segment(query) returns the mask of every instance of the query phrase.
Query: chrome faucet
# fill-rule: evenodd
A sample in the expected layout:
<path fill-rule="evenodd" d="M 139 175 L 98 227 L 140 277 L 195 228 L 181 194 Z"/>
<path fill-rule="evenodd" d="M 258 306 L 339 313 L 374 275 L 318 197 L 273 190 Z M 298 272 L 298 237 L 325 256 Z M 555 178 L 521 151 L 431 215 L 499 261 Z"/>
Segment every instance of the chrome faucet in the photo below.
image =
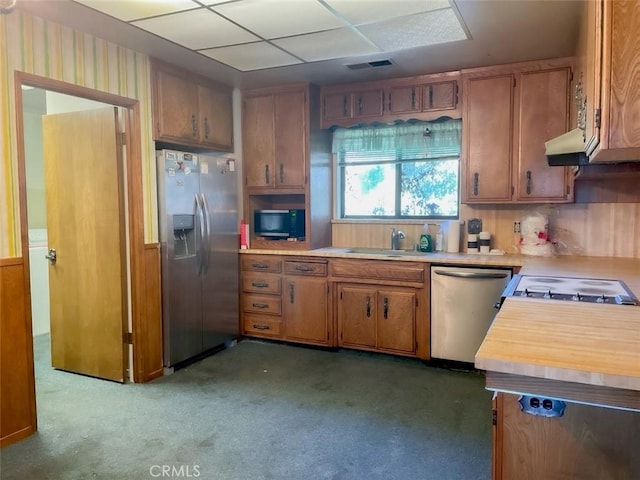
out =
<path fill-rule="evenodd" d="M 399 250 L 399 242 L 401 239 L 405 239 L 405 233 L 399 230 L 396 230 L 396 228 L 391 228 L 391 250 Z"/>

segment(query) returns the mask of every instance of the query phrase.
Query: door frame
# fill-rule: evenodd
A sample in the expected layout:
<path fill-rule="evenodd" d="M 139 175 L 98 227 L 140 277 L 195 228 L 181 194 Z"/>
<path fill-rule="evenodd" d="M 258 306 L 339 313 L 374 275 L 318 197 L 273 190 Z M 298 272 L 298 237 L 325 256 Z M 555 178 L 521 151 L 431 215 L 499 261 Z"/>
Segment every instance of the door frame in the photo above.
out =
<path fill-rule="evenodd" d="M 28 230 L 24 136 L 22 92 L 22 85 L 26 85 L 109 104 L 126 109 L 124 117 L 127 140 L 125 144 L 126 159 L 125 166 L 126 188 L 125 195 L 127 203 L 129 238 L 129 281 L 131 292 L 131 302 L 130 306 L 132 326 L 131 342 L 133 346 L 133 371 L 128 373 L 133 382 L 145 382 L 162 375 L 162 369 L 148 373 L 145 361 L 145 353 L 156 348 L 148 343 L 146 323 L 155 319 L 148 317 L 145 305 L 145 289 L 147 282 L 145 274 L 145 250 L 144 235 L 144 222 L 140 120 L 140 105 L 138 100 L 53 79 L 16 70 L 14 74 L 17 151 L 18 196 L 20 225 L 20 237 L 24 266 L 24 287 L 28 329 L 32 335 L 30 271 L 28 251 Z M 30 391 L 35 392 L 35 384 L 33 351 L 32 346 L 27 354 L 32 377 L 28 379 Z M 35 394 L 33 400 L 34 425 L 36 425 Z"/>

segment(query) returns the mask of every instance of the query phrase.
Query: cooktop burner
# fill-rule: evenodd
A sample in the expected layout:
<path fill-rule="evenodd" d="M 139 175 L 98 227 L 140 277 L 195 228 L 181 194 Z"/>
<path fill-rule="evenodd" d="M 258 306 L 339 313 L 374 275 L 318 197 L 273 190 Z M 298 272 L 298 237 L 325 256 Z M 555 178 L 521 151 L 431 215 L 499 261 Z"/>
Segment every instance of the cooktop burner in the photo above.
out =
<path fill-rule="evenodd" d="M 622 281 L 616 280 L 582 278 L 529 276 L 514 275 L 502 296 L 520 296 L 534 298 L 615 304 L 632 305 L 638 304 L 638 300 Z"/>

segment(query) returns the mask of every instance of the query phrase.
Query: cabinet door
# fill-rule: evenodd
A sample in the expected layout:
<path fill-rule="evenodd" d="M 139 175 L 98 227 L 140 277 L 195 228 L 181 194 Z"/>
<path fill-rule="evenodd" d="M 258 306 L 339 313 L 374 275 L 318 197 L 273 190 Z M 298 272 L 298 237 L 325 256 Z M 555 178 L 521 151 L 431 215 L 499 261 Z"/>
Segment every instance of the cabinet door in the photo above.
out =
<path fill-rule="evenodd" d="M 389 88 L 389 112 L 392 114 L 401 114 L 419 112 L 421 111 L 422 99 L 422 87 L 415 85 L 410 86 L 394 87 Z"/>
<path fill-rule="evenodd" d="M 463 128 L 465 187 L 463 198 L 466 203 L 506 202 L 511 200 L 513 116 L 513 102 L 514 74 L 506 74 L 488 77 L 466 78 L 463 90 L 465 97 L 463 104 L 464 112 L 464 128 Z"/>
<path fill-rule="evenodd" d="M 275 95 L 275 169 L 274 174 L 276 187 L 296 188 L 304 188 L 306 172 L 306 133 L 307 129 L 305 101 L 305 93 L 301 91 L 294 91 Z"/>
<path fill-rule="evenodd" d="M 568 131 L 569 67 L 551 70 L 522 73 L 519 80 L 519 116 L 517 138 L 518 151 L 517 159 L 516 200 L 521 201 L 562 201 L 567 199 L 569 195 L 568 173 L 566 167 L 548 167 L 544 142 Z"/>
<path fill-rule="evenodd" d="M 310 278 L 298 276 L 291 276 L 284 279 L 283 303 L 284 319 L 284 336 L 288 339 L 316 343 L 327 344 L 329 340 L 327 301 L 327 283 L 325 278 Z"/>
<path fill-rule="evenodd" d="M 640 96 L 638 92 L 640 81 L 640 72 L 638 68 L 640 61 L 640 38 L 638 34 L 640 27 L 640 3 L 636 0 L 601 1 L 603 11 L 602 62 L 602 96 L 600 104 L 601 111 L 600 152 L 596 152 L 593 161 L 617 161 L 621 160 L 640 161 Z"/>
<path fill-rule="evenodd" d="M 628 480 L 640 478 L 640 463 L 638 459 L 638 445 L 640 441 L 640 413 L 568 402 L 562 417 L 548 418 L 524 413 L 520 407 L 518 395 L 499 393 L 497 405 L 497 432 L 501 437 L 495 445 L 500 449 L 494 458 L 497 462 L 495 478 L 525 480 L 560 479 L 600 480 L 605 479 Z"/>
<path fill-rule="evenodd" d="M 211 146 L 223 150 L 233 151 L 233 139 L 232 100 L 231 93 L 227 91 L 219 90 L 200 85 L 197 86 L 198 97 L 200 142 L 204 145 Z"/>
<path fill-rule="evenodd" d="M 350 93 L 346 92 L 338 92 L 340 93 L 325 94 L 323 97 L 323 120 L 327 121 L 336 120 L 343 120 L 351 117 L 351 102 Z M 330 122 L 326 124 L 329 126 Z"/>
<path fill-rule="evenodd" d="M 416 295 L 415 291 L 391 289 L 384 289 L 377 292 L 378 297 L 377 342 L 377 348 L 410 353 L 415 353 L 415 325 Z"/>
<path fill-rule="evenodd" d="M 457 102 L 457 96 L 456 81 L 448 81 L 435 83 L 424 86 L 424 92 L 423 96 L 424 100 L 423 111 L 455 109 L 456 108 Z"/>
<path fill-rule="evenodd" d="M 382 116 L 384 108 L 383 104 L 384 102 L 384 94 L 383 89 L 375 89 L 373 90 L 354 92 L 353 94 L 353 119 L 359 119 L 365 117 L 372 117 L 370 116 L 378 117 Z"/>
<path fill-rule="evenodd" d="M 187 80 L 163 71 L 156 71 L 156 86 L 156 139 L 174 140 L 176 141 L 185 140 L 196 143 L 199 139 L 198 116 L 197 106 L 198 102 L 198 94 L 192 83 Z"/>
<path fill-rule="evenodd" d="M 271 187 L 275 186 L 274 163 L 274 101 L 272 95 L 245 98 L 243 102 L 243 158 L 245 177 L 245 186 L 250 187 Z"/>
<path fill-rule="evenodd" d="M 351 286 L 340 286 L 338 294 L 338 326 L 340 333 L 339 344 L 347 346 L 357 346 L 376 347 L 376 311 L 377 307 L 376 298 L 376 290 L 372 288 Z"/>

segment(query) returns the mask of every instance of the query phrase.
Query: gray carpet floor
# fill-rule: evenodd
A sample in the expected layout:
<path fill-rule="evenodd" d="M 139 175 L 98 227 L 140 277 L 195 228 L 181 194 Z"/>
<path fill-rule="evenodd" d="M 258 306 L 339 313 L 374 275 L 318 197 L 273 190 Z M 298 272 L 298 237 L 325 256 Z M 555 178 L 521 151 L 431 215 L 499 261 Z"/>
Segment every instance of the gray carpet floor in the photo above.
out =
<path fill-rule="evenodd" d="M 485 480 L 490 479 L 491 448 L 490 394 L 484 390 L 484 378 L 477 373 L 433 368 L 417 360 L 347 350 L 329 351 L 248 340 L 148 384 L 118 384 L 53 370 L 49 358 L 48 335 L 35 337 L 37 401 L 39 430 L 35 436 L 0 450 L 1 479 L 109 479 L 198 478 L 206 480 L 314 479 Z"/>

